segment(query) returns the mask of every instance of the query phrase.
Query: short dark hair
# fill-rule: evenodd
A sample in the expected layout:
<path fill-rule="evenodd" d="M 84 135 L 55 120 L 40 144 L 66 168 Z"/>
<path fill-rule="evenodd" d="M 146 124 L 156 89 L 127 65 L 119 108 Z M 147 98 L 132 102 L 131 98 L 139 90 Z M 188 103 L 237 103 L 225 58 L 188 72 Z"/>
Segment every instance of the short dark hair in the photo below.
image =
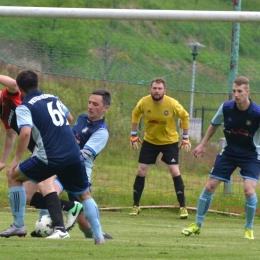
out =
<path fill-rule="evenodd" d="M 26 93 L 27 93 L 33 90 L 38 88 L 38 75 L 34 72 L 30 70 L 26 70 L 19 73 L 16 78 L 16 82 L 19 88 L 20 88 Z"/>
<path fill-rule="evenodd" d="M 103 104 L 106 105 L 110 105 L 111 103 L 111 95 L 108 91 L 104 90 L 94 90 L 91 94 L 92 96 L 92 94 L 94 95 L 98 95 L 102 96 Z"/>
<path fill-rule="evenodd" d="M 151 87 L 154 82 L 158 83 L 162 83 L 164 86 L 165 89 L 166 87 L 166 81 L 164 78 L 156 77 L 158 78 L 154 78 L 151 82 Z"/>

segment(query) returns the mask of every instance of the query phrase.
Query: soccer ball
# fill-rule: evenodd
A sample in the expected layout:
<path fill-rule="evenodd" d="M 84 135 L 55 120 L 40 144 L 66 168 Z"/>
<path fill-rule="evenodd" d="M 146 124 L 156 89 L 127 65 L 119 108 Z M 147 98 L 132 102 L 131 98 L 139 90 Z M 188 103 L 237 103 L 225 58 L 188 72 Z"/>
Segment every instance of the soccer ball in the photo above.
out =
<path fill-rule="evenodd" d="M 46 237 L 52 234 L 53 232 L 52 221 L 50 215 L 43 215 L 43 216 L 39 218 L 36 222 L 35 226 L 35 230 L 38 235 L 42 237 Z"/>

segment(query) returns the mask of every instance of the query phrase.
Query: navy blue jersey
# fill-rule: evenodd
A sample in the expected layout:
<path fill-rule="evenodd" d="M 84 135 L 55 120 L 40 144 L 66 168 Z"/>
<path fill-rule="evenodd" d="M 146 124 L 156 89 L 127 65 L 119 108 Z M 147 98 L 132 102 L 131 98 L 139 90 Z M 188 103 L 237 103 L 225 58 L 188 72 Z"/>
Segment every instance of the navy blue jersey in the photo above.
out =
<path fill-rule="evenodd" d="M 81 149 L 86 148 L 90 150 L 94 156 L 95 157 L 97 156 L 99 152 L 103 149 L 107 142 L 108 138 L 108 128 L 106 124 L 105 123 L 105 118 L 95 121 L 90 121 L 87 114 L 81 114 L 77 119 L 76 123 L 75 124 L 72 129 L 80 148 Z M 98 138 L 94 138 L 94 133 L 95 133 L 98 132 L 97 137 Z"/>
<path fill-rule="evenodd" d="M 62 104 L 58 98 L 50 94 L 44 94 L 38 90 L 33 91 L 28 93 L 23 101 L 16 109 L 18 129 L 24 126 L 28 126 L 32 128 L 32 136 L 36 143 L 38 148 L 35 154 L 39 159 L 49 165 L 53 165 L 62 164 L 67 165 L 81 161 L 80 151 L 65 115 L 62 106 Z"/>
<path fill-rule="evenodd" d="M 254 103 L 250 99 L 250 105 L 248 109 L 244 111 L 238 109 L 234 100 L 230 101 L 224 102 L 220 107 L 216 114 L 213 118 L 211 122 L 212 125 L 219 125 L 224 123 L 224 130 L 223 130 L 226 140 L 226 145 L 224 148 L 224 152 L 229 156 L 237 158 L 246 159 L 255 159 L 260 160 L 260 129 L 259 131 L 260 123 L 260 106 Z"/>
<path fill-rule="evenodd" d="M 77 119 L 72 129 L 80 149 L 84 148 L 91 151 L 91 155 L 86 159 L 84 160 L 86 172 L 88 177 L 88 181 L 91 182 L 91 177 L 93 165 L 94 161 L 96 157 L 106 145 L 109 137 L 108 127 L 105 123 L 105 117 L 100 120 L 94 121 L 90 121 L 87 114 L 81 114 Z M 69 194 L 70 199 L 75 200 L 75 197 L 71 197 L 71 194 Z"/>

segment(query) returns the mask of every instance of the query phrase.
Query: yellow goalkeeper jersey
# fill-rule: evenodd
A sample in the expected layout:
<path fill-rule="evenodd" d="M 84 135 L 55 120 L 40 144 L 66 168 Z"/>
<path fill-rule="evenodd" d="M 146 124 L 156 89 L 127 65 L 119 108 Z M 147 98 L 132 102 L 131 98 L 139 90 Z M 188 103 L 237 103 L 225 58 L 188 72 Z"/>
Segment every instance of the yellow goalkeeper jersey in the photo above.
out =
<path fill-rule="evenodd" d="M 162 145 L 174 143 L 179 141 L 179 136 L 176 125 L 175 121 L 175 117 L 180 118 L 182 127 L 184 129 L 189 129 L 189 115 L 188 113 L 177 100 L 165 95 L 162 104 L 156 104 L 152 99 L 151 95 L 148 95 L 139 100 L 136 106 L 132 112 L 132 123 L 139 123 L 142 115 L 143 115 L 145 129 L 144 140 L 150 143 L 157 145 Z"/>

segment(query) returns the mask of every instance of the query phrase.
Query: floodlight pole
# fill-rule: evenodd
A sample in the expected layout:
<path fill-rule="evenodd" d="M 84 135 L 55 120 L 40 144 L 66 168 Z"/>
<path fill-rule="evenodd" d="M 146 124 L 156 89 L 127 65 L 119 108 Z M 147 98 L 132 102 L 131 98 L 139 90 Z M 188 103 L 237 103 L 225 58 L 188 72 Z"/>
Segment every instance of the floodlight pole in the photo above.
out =
<path fill-rule="evenodd" d="M 190 109 L 189 114 L 191 120 L 193 118 L 193 114 L 194 98 L 195 82 L 196 65 L 196 56 L 198 55 L 197 48 L 194 46 L 192 50 L 193 61 L 192 72 L 192 79 L 191 88 L 190 105 Z"/>
<path fill-rule="evenodd" d="M 229 82 L 229 100 L 232 100 L 233 98 L 232 90 L 233 84 L 234 81 L 237 76 L 238 72 L 239 49 L 240 41 L 240 23 L 235 21 L 232 25 L 231 55 L 229 56 L 231 57 L 230 61 Z M 233 193 L 232 192 L 232 175 L 229 183 L 224 182 L 224 193 L 229 194 Z M 239 11 L 240 13 L 241 9 L 242 0 L 233 0 L 233 11 Z"/>
<path fill-rule="evenodd" d="M 193 42 L 186 44 L 190 49 L 190 51 L 193 57 L 192 75 L 191 90 L 190 103 L 190 107 L 189 116 L 191 120 L 193 118 L 193 114 L 194 98 L 195 83 L 196 65 L 196 58 L 199 53 L 199 50 L 205 46 L 201 44 L 198 42 Z"/>

